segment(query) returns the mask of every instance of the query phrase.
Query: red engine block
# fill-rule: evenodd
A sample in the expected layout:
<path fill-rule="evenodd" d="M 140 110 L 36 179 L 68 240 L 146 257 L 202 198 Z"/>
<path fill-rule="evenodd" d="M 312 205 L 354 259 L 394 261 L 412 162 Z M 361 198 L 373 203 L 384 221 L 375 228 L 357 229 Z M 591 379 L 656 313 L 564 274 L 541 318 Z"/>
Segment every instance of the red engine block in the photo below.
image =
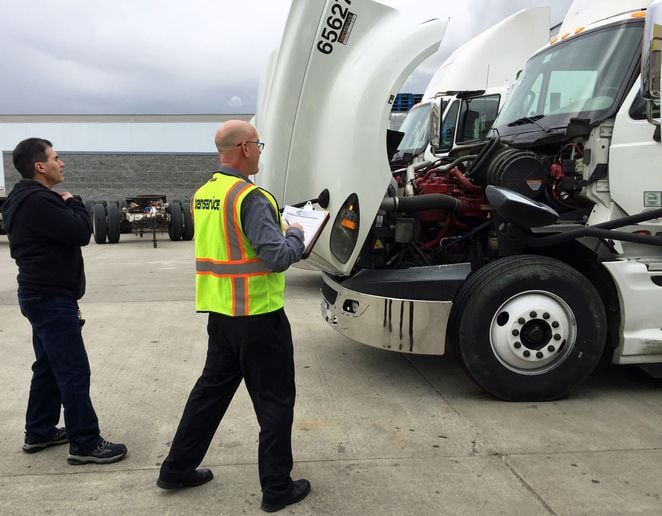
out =
<path fill-rule="evenodd" d="M 462 206 L 454 213 L 462 217 L 485 218 L 487 213 L 485 196 L 483 187 L 475 185 L 456 167 L 447 172 L 442 172 L 437 169 L 429 170 L 425 175 L 414 180 L 415 191 L 419 194 L 425 194 L 436 193 L 449 195 L 459 200 Z M 421 213 L 421 220 L 439 220 L 444 218 L 444 210 L 431 210 Z"/>

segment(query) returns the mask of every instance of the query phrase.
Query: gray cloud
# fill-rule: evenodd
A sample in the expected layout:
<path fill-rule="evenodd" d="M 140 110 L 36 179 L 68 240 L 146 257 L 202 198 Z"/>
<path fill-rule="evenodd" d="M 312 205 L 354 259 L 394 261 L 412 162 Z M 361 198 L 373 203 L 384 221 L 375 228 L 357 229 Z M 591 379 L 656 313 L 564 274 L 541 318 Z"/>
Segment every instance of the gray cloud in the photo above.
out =
<path fill-rule="evenodd" d="M 290 5 L 290 0 L 244 0 L 239 3 L 225 0 L 115 0 L 112 4 L 85 0 L 31 0 L 2 0 L 0 11 L 0 60 L 3 64 L 3 79 L 0 83 L 0 114 L 52 114 L 56 113 L 103 114 L 132 113 L 252 113 L 255 108 L 258 81 L 269 53 L 278 44 Z M 421 21 L 434 17 L 450 17 L 451 21 L 441 50 L 417 69 L 405 85 L 405 90 L 422 92 L 434 71 L 455 48 L 483 30 L 521 8 L 546 3 L 538 0 L 467 0 L 454 7 L 437 0 L 382 0 Z M 570 4 L 570 0 L 554 0 L 552 16 L 560 20 Z"/>

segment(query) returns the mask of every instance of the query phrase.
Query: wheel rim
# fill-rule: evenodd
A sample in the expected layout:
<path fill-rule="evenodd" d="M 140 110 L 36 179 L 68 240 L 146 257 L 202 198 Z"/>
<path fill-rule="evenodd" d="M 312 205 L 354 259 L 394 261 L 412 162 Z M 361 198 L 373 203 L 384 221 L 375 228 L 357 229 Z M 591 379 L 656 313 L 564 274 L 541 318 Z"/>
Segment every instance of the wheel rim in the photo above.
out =
<path fill-rule="evenodd" d="M 490 324 L 490 342 L 495 355 L 502 364 L 509 369 L 520 374 L 532 375 L 543 374 L 555 368 L 565 360 L 575 346 L 577 327 L 574 313 L 565 301 L 553 293 L 544 291 L 527 291 L 516 295 L 504 302 L 495 313 Z"/>

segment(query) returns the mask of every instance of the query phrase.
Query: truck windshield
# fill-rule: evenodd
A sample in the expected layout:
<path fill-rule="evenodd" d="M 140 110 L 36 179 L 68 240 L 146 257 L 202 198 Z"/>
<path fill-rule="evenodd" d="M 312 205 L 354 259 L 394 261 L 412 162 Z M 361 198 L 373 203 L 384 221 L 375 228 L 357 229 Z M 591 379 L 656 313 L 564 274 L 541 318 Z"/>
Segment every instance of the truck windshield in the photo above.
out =
<path fill-rule="evenodd" d="M 417 155 L 424 151 L 428 144 L 429 140 L 429 123 L 431 104 L 430 102 L 413 107 L 408 113 L 399 130 L 405 134 L 398 148 L 398 154 L 402 157 L 405 153 L 410 154 Z"/>
<path fill-rule="evenodd" d="M 640 50 L 642 23 L 626 23 L 607 27 L 583 34 L 551 47 L 530 59 L 495 124 L 501 135 L 566 127 L 572 118 L 576 117 L 598 121 L 613 113 L 615 104 L 623 93 Z"/>

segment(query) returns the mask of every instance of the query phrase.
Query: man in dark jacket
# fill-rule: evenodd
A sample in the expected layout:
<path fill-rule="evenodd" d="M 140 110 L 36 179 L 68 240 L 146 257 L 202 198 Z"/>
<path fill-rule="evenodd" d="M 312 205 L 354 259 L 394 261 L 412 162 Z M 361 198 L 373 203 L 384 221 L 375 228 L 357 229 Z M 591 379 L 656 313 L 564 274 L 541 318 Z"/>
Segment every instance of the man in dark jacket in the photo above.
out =
<path fill-rule="evenodd" d="M 84 204 L 68 192 L 56 193 L 51 188 L 65 179 L 62 172 L 64 165 L 48 140 L 29 138 L 19 143 L 13 152 L 14 165 L 23 178 L 14 186 L 1 210 L 9 239 L 11 254 L 18 266 L 18 298 L 21 311 L 31 324 L 33 345 L 36 359 L 32 367 L 33 374 L 29 394 L 23 450 L 28 453 L 38 452 L 50 446 L 69 442 L 68 464 L 109 463 L 121 460 L 127 453 L 125 445 L 109 443 L 100 436 L 97 417 L 89 396 L 90 368 L 82 337 L 77 300 L 85 293 L 85 279 L 81 247 L 90 243 L 91 223 Z M 61 405 L 64 409 L 65 428 L 57 428 Z"/>

